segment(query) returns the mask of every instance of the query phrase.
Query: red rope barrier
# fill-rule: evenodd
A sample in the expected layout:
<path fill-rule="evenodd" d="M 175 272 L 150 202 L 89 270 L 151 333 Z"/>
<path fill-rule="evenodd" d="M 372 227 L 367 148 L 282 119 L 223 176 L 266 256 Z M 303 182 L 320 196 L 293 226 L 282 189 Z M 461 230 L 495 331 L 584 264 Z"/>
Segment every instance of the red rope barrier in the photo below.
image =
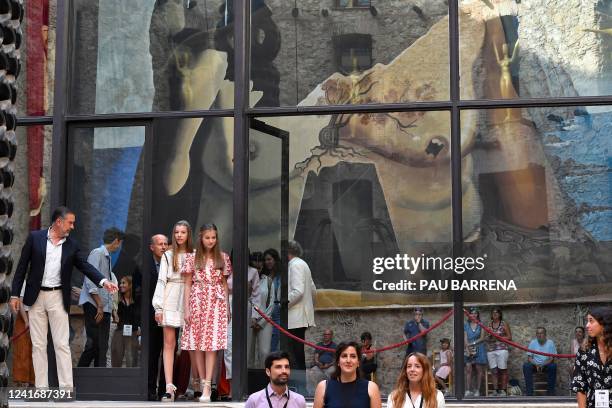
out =
<path fill-rule="evenodd" d="M 364 350 L 365 353 L 376 353 L 385 351 L 406 345 L 421 337 L 422 337 L 442 324 L 453 314 L 453 309 L 450 309 L 441 319 L 429 328 L 410 338 L 401 342 L 393 344 L 377 349 Z M 309 342 L 294 335 L 289 332 L 284 328 L 275 322 L 255 305 L 253 305 L 254 309 L 269 323 L 275 327 L 285 335 L 310 347 L 320 350 L 334 353 L 335 349 L 319 346 L 313 343 Z"/>
<path fill-rule="evenodd" d="M 29 326 L 19 333 L 15 335 L 10 338 L 10 342 L 13 342 L 22 336 L 29 331 Z"/>
<path fill-rule="evenodd" d="M 537 354 L 549 357 L 564 358 L 574 358 L 577 356 L 574 354 L 554 354 L 540 351 L 532 350 L 520 344 L 500 336 L 484 325 L 480 321 L 472 320 L 469 316 L 469 312 L 464 309 L 464 314 L 471 320 L 475 322 L 489 334 L 499 340 L 507 344 L 519 349 L 533 354 Z"/>

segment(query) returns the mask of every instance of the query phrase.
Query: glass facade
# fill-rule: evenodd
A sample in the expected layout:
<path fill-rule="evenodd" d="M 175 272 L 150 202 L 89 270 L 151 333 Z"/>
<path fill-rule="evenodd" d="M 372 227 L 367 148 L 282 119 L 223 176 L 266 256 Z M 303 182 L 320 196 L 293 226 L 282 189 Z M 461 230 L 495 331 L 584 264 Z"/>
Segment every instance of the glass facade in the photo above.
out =
<path fill-rule="evenodd" d="M 141 367 L 141 361 L 143 293 L 142 288 L 143 275 L 139 255 L 147 246 L 147 242 L 142 243 L 143 229 L 143 207 L 134 203 L 142 203 L 144 198 L 144 179 L 142 159 L 144 155 L 145 127 L 141 126 L 124 127 L 73 127 L 68 136 L 70 164 L 67 173 L 67 203 L 70 207 L 79 209 L 79 227 L 74 234 L 84 248 L 92 249 L 102 247 L 104 232 L 113 227 L 118 228 L 126 233 L 120 250 L 109 254 L 112 280 L 124 286 L 114 300 L 101 295 L 105 316 L 102 322 L 97 322 L 91 312 L 96 305 L 93 298 L 88 294 L 93 288 L 92 282 L 77 273 L 72 276 L 72 301 L 70 317 L 71 333 L 71 347 L 74 367 Z M 123 329 L 126 324 L 132 326 L 131 333 L 125 333 Z"/>
<path fill-rule="evenodd" d="M 426 11 L 408 1 L 377 2 L 376 7 L 370 7 L 369 1 L 323 1 L 290 2 L 278 1 L 254 1 L 251 22 L 251 79 L 254 91 L 262 91 L 262 96 L 252 103 L 254 107 L 299 105 L 304 106 L 385 103 L 449 100 L 449 88 L 448 5 L 440 0 L 428 2 Z"/>
<path fill-rule="evenodd" d="M 375 348 L 397 345 L 362 362 L 385 396 L 392 390 L 409 346 L 426 353 L 437 370 L 448 361 L 450 369 L 438 371 L 449 399 L 498 398 L 508 395 L 576 398 L 569 391 L 576 326 L 583 326 L 588 307 L 609 302 L 612 285 L 612 158 L 610 70 L 610 7 L 599 1 L 570 0 L 521 2 L 511 0 L 410 2 L 406 1 L 164 0 L 115 1 L 73 0 L 57 8 L 57 34 L 68 37 L 56 47 L 65 84 L 54 83 L 55 98 L 65 109 L 54 117 L 53 161 L 40 159 L 63 182 L 51 185 L 53 205 L 65 202 L 78 212 L 76 236 L 87 252 L 99 246 L 104 229 L 115 225 L 128 233 L 122 248 L 112 259 L 117 280 L 131 276 L 143 328 L 131 352 L 113 356 L 113 332 L 109 334 L 108 370 L 127 376 L 131 368 L 140 370 L 129 381 L 145 381 L 150 344 L 147 290 L 156 283 L 143 271 L 150 266 L 148 239 L 157 232 L 169 235 L 176 220 L 187 219 L 195 228 L 208 221 L 217 224 L 221 247 L 234 261 L 232 336 L 232 394 L 236 400 L 261 387 L 265 353 L 288 346 L 286 337 L 250 307 L 252 301 L 283 327 L 291 327 L 291 267 L 287 266 L 289 240 L 298 241 L 312 276 L 315 325 L 304 336 L 310 342 L 362 341 Z M 309 397 L 326 373 L 320 363 L 330 357 L 306 347 L 304 360 L 292 370 L 292 387 Z M 543 334 L 555 347 L 554 382 L 531 369 L 529 356 L 519 347 L 538 348 Z M 77 296 L 83 280 L 76 274 L 71 320 L 73 357 L 76 368 L 84 346 L 84 313 Z M 86 398 L 99 394 L 89 390 L 99 374 L 82 371 Z M 421 326 L 432 330 L 411 346 L 401 343 L 419 333 Z M 259 286 L 247 281 L 249 266 L 257 271 Z M 27 112 L 28 120 L 50 112 Z"/>

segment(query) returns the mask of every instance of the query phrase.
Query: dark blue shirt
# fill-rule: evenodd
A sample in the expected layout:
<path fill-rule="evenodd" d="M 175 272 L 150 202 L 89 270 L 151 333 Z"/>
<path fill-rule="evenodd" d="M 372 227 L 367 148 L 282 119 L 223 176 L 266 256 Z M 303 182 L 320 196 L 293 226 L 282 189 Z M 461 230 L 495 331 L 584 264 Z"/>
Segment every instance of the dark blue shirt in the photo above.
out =
<path fill-rule="evenodd" d="M 370 398 L 368 392 L 369 381 L 364 379 L 359 378 L 356 381 L 348 383 L 343 383 L 336 380 L 332 379 L 326 381 L 326 387 L 324 397 L 324 406 L 327 408 L 370 408 Z"/>
<path fill-rule="evenodd" d="M 319 357 L 319 362 L 326 365 L 332 363 L 335 359 L 335 352 L 324 351 L 318 349 L 314 351 Z M 333 342 L 329 344 L 325 344 L 322 342 L 320 342 L 316 345 L 323 347 L 336 349 L 337 345 Z"/>
<path fill-rule="evenodd" d="M 426 336 L 423 336 L 411 342 L 413 343 L 408 344 L 406 352 L 408 354 L 414 352 L 418 352 L 422 353 L 426 355 L 427 351 L 426 342 Z M 407 321 L 404 327 L 404 333 L 407 338 L 411 338 L 415 336 L 421 332 L 417 323 L 414 319 L 409 321 Z M 430 328 L 430 323 L 423 318 L 421 321 L 422 326 L 426 329 Z"/>

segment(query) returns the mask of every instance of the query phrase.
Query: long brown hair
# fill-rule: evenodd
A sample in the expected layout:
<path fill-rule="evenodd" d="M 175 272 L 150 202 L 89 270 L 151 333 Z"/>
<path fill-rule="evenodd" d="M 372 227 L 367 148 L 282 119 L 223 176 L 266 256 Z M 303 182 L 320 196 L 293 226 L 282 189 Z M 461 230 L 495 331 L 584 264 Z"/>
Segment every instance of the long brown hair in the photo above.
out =
<path fill-rule="evenodd" d="M 596 307 L 588 312 L 603 328 L 603 339 L 608 361 L 612 360 L 612 308 L 608 307 Z M 592 347 L 593 345 L 597 346 L 597 338 L 592 337 L 587 334 L 584 338 L 588 339 L 584 342 L 583 350 L 585 346 Z"/>
<path fill-rule="evenodd" d="M 185 252 L 190 254 L 193 250 L 192 233 L 191 227 L 188 221 L 184 220 L 179 220 L 181 221 L 176 222 L 172 230 L 172 251 L 173 257 L 172 264 L 174 272 L 179 272 L 178 253 L 178 245 L 175 240 L 174 235 L 175 230 L 179 226 L 183 226 L 187 228 L 187 239 L 185 245 Z"/>
<path fill-rule="evenodd" d="M 215 245 L 212 249 L 212 258 L 214 262 L 215 269 L 224 269 L 225 265 L 224 259 L 221 252 L 219 244 L 219 236 L 217 226 L 211 223 L 209 224 L 204 224 L 200 227 L 197 248 L 196 246 L 195 265 L 196 269 L 205 268 L 205 261 L 206 251 L 203 244 L 202 239 L 206 231 L 214 231 L 217 239 Z"/>
<path fill-rule="evenodd" d="M 133 304 L 134 302 L 133 285 L 132 276 L 126 275 L 119 280 L 120 283 L 123 279 L 124 280 L 128 283 L 130 288 L 128 294 L 129 292 L 129 296 L 130 304 Z M 125 294 L 120 292 L 119 297 L 120 295 L 121 301 L 122 301 L 127 305 Z"/>
<path fill-rule="evenodd" d="M 410 357 L 415 357 L 423 369 L 423 376 L 421 380 L 421 388 L 423 404 L 425 408 L 437 408 L 437 390 L 435 385 L 435 381 L 433 377 L 431 365 L 429 360 L 423 353 L 414 352 L 407 355 L 403 363 L 402 367 L 395 386 L 392 392 L 393 394 L 392 399 L 394 407 L 402 407 L 409 389 L 409 380 L 407 374 L 407 364 Z"/>

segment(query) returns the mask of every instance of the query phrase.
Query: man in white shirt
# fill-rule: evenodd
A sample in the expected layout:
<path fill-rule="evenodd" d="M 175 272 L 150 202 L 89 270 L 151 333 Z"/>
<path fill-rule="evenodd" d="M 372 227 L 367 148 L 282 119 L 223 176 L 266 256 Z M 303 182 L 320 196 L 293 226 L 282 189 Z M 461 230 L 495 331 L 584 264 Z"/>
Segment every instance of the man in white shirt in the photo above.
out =
<path fill-rule="evenodd" d="M 105 277 L 93 266 L 86 261 L 85 254 L 79 250 L 77 243 L 69 237 L 69 233 L 74 229 L 75 213 L 66 207 L 58 207 L 53 211 L 51 219 L 52 223 L 51 228 L 31 232 L 28 236 L 22 250 L 12 283 L 10 306 L 16 313 L 22 306 L 19 297 L 22 285 L 26 281 L 23 304 L 30 307 L 29 311 L 30 333 L 32 344 L 32 353 L 35 376 L 35 384 L 37 388 L 48 386 L 47 333 L 50 325 L 55 350 L 59 387 L 73 388 L 72 363 L 69 342 L 69 321 L 68 312 L 70 307 L 71 279 L 72 271 L 75 267 L 94 282 L 111 293 L 117 292 L 117 286 Z"/>
<path fill-rule="evenodd" d="M 288 265 L 288 326 L 289 332 L 301 339 L 305 339 L 305 333 L 308 327 L 315 327 L 314 312 L 314 305 L 313 300 L 316 293 L 316 288 L 312 279 L 311 272 L 306 262 L 300 258 L 303 253 L 301 245 L 295 241 L 289 241 L 287 250 L 289 262 Z M 288 341 L 288 350 L 295 373 L 294 377 L 300 391 L 305 391 L 306 381 L 304 344 L 298 341 L 290 338 Z"/>

